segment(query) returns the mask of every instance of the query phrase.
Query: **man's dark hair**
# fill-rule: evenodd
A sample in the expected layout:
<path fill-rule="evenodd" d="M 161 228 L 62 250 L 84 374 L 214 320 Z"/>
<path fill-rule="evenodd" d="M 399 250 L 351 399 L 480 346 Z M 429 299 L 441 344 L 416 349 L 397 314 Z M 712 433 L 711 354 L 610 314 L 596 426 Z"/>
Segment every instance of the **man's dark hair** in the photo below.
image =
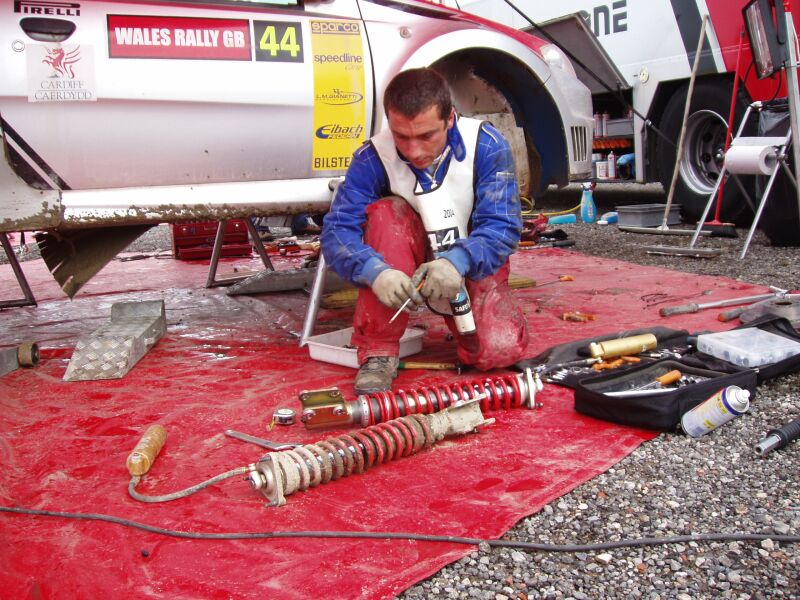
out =
<path fill-rule="evenodd" d="M 445 121 L 449 118 L 452 108 L 452 102 L 450 89 L 445 79 L 435 70 L 428 68 L 418 68 L 400 72 L 389 83 L 384 93 L 383 103 L 385 112 L 388 118 L 389 110 L 399 113 L 408 118 L 415 117 L 432 106 L 437 106 L 440 118 Z"/>

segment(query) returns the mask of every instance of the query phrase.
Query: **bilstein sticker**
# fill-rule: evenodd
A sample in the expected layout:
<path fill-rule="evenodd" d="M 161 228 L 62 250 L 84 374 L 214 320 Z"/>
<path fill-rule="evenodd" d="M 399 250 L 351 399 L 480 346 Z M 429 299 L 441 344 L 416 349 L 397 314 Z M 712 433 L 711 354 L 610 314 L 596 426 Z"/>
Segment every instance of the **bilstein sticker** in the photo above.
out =
<path fill-rule="evenodd" d="M 118 58 L 207 59 L 212 60 L 251 60 L 251 45 L 249 24 L 247 20 L 233 19 L 189 18 L 124 15 L 108 15 L 109 58 Z"/>
<path fill-rule="evenodd" d="M 28 44 L 25 49 L 26 55 L 28 86 L 28 101 L 35 102 L 96 101 L 95 73 L 93 47 L 84 45 L 40 44 Z"/>
<path fill-rule="evenodd" d="M 314 78 L 314 120 L 312 170 L 325 171 L 345 169 L 349 166 L 352 154 L 365 139 L 366 127 L 364 56 L 360 22 L 335 20 L 327 21 L 312 20 L 310 24 L 311 30 L 311 49 Z"/>

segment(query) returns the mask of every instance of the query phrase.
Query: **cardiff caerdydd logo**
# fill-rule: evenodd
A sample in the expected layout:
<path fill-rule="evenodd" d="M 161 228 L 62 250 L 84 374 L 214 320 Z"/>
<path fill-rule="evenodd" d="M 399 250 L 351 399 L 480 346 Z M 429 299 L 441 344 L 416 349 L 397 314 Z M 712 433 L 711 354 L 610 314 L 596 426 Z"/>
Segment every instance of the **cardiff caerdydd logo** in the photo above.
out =
<path fill-rule="evenodd" d="M 56 48 L 50 48 L 46 49 L 46 55 L 42 62 L 50 66 L 52 70 L 51 78 L 70 79 L 75 79 L 76 76 L 73 65 L 81 60 L 80 51 L 80 47 L 76 47 L 69 51 L 65 51 L 61 46 Z"/>

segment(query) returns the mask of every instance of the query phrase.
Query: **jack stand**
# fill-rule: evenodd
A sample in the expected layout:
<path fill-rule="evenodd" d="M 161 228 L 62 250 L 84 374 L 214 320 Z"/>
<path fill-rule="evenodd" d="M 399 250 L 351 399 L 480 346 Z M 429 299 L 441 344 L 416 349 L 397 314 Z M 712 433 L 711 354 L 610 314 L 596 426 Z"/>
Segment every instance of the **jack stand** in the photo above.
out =
<path fill-rule="evenodd" d="M 0 235 L 0 243 L 3 247 L 10 265 L 15 275 L 17 282 L 21 289 L 24 295 L 24 299 L 0 301 L 0 309 L 16 307 L 32 306 L 36 306 L 37 303 L 30 287 L 25 277 L 21 267 L 8 239 L 7 233 L 3 232 Z"/>

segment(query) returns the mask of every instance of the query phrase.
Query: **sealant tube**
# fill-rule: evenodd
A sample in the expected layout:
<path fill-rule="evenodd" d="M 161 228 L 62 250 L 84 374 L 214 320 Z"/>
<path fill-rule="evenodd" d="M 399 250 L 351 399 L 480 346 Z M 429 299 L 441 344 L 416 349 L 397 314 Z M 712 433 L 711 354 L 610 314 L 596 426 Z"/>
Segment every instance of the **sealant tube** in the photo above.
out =
<path fill-rule="evenodd" d="M 638 354 L 645 351 L 655 349 L 657 345 L 657 338 L 652 334 L 642 334 L 639 335 L 597 342 L 589 343 L 589 349 L 590 355 L 595 358 L 607 358 Z"/>
<path fill-rule="evenodd" d="M 159 424 L 154 424 L 148 428 L 131 453 L 127 458 L 126 465 L 131 476 L 140 476 L 148 472 L 162 448 L 166 440 L 167 433 L 165 428 Z"/>

